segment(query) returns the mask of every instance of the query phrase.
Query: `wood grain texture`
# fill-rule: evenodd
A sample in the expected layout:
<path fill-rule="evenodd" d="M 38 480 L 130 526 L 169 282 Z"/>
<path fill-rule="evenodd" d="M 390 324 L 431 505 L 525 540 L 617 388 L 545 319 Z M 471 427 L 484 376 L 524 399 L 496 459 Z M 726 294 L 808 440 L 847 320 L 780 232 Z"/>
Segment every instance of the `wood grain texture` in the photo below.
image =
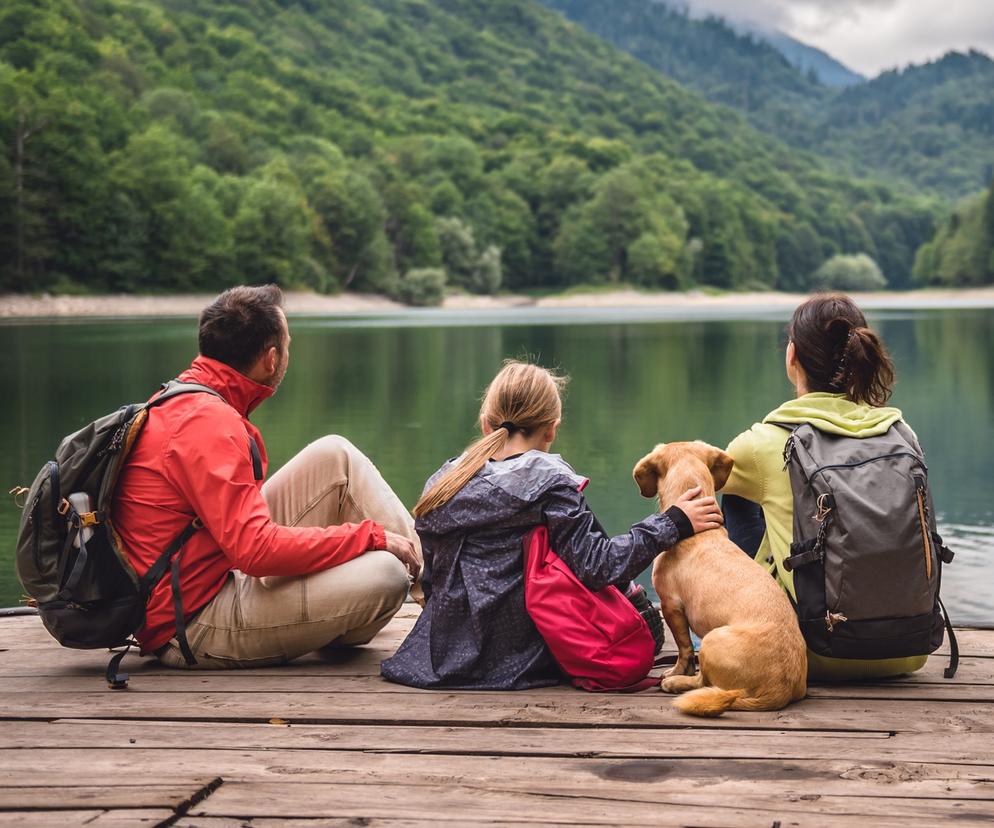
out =
<path fill-rule="evenodd" d="M 107 653 L 60 650 L 34 617 L 0 618 L 0 825 L 141 824 L 217 828 L 245 825 L 347 825 L 392 826 L 513 824 L 759 826 L 916 828 L 945 820 L 968 826 L 994 823 L 994 631 L 963 631 L 961 671 L 954 682 L 943 681 L 941 657 L 916 675 L 879 683 L 813 686 L 809 698 L 780 712 L 730 713 L 714 721 L 680 716 L 662 693 L 593 695 L 564 686 L 520 693 L 415 691 L 379 679 L 379 662 L 395 650 L 415 619 L 417 609 L 406 605 L 384 632 L 365 648 L 312 654 L 285 668 L 200 673 L 165 670 L 153 660 L 130 659 L 131 689 L 116 693 L 103 688 Z"/>

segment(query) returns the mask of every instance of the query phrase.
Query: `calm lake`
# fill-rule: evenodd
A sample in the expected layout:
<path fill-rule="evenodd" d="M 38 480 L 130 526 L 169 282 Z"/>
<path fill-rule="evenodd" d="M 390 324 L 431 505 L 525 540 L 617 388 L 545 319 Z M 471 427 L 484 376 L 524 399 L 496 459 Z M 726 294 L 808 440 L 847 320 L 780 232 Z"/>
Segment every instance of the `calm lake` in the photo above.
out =
<path fill-rule="evenodd" d="M 473 438 L 480 395 L 504 358 L 528 355 L 571 375 L 557 449 L 578 471 L 592 478 L 587 498 L 609 532 L 620 532 L 652 510 L 631 479 L 632 465 L 657 442 L 699 438 L 721 446 L 791 394 L 783 369 L 783 329 L 788 312 L 752 313 L 741 318 L 702 313 L 695 319 L 650 319 L 652 314 L 615 311 L 546 313 L 524 310 L 480 316 L 421 313 L 386 318 L 292 319 L 291 367 L 282 388 L 253 417 L 265 436 L 273 470 L 309 441 L 329 432 L 346 435 L 372 458 L 406 504 L 412 506 L 429 474 Z M 994 623 L 994 574 L 988 560 L 994 537 L 994 311 L 961 309 L 874 313 L 872 318 L 891 350 L 900 376 L 894 401 L 917 432 L 927 454 L 940 529 L 957 558 L 944 572 L 943 595 L 955 623 Z M 28 485 L 63 435 L 127 402 L 145 400 L 160 382 L 178 374 L 196 353 L 196 325 L 193 319 L 0 325 L 0 369 L 8 385 L 0 415 L 0 485 Z M 0 606 L 17 605 L 21 592 L 12 565 L 19 512 L 9 498 L 0 507 Z"/>

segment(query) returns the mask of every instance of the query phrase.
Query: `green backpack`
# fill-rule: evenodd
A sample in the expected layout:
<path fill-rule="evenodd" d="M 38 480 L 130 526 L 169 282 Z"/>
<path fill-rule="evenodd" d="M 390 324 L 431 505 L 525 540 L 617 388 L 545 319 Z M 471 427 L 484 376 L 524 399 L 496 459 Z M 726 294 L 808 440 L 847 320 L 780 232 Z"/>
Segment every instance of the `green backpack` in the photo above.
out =
<path fill-rule="evenodd" d="M 187 664 L 197 663 L 186 640 L 184 615 L 179 587 L 179 563 L 183 545 L 203 526 L 196 518 L 176 536 L 145 574 L 139 577 L 133 568 L 111 520 L 111 509 L 120 470 L 147 421 L 149 410 L 177 396 L 190 393 L 208 393 L 224 400 L 218 392 L 204 385 L 174 381 L 162 385 L 162 393 L 146 403 L 128 405 L 93 422 L 62 440 L 53 458 L 41 468 L 29 490 L 18 490 L 25 498 L 16 547 L 17 575 L 47 630 L 62 646 L 79 649 L 130 648 L 133 634 L 144 624 L 147 602 L 154 587 L 171 571 L 177 638 Z M 129 676 L 117 672 L 126 649 L 113 656 L 105 673 L 111 689 L 125 689 Z M 250 437 L 250 449 L 257 480 L 262 476 L 260 449 Z"/>

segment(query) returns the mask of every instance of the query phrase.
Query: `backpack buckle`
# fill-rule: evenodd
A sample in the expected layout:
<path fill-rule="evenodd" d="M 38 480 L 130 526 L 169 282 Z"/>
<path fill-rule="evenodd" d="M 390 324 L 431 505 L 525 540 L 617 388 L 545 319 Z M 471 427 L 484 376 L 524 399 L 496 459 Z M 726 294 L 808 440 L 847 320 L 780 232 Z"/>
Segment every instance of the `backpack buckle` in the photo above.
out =
<path fill-rule="evenodd" d="M 72 507 L 67 499 L 63 498 L 59 504 L 57 508 L 57 512 L 62 516 L 66 516 L 69 512 Z"/>
<path fill-rule="evenodd" d="M 79 523 L 81 528 L 92 527 L 102 523 L 101 515 L 97 510 L 89 512 L 78 514 Z"/>
<path fill-rule="evenodd" d="M 20 509 L 25 509 L 26 501 L 25 499 L 30 490 L 28 488 L 20 486 L 15 486 L 9 490 L 9 494 L 13 496 L 15 505 Z"/>
<path fill-rule="evenodd" d="M 834 629 L 837 624 L 848 621 L 848 618 L 842 613 L 833 613 L 827 609 L 825 619 L 825 621 L 828 632 L 830 633 L 834 632 Z"/>

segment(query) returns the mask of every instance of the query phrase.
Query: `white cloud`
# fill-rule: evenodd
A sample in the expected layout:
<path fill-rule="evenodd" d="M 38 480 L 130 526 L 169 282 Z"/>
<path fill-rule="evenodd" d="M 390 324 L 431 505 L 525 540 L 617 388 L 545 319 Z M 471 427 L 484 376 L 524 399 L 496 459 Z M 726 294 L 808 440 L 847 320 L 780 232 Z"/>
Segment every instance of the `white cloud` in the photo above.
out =
<path fill-rule="evenodd" d="M 933 59 L 953 49 L 962 51 L 971 48 L 994 54 L 994 16 L 990 9 L 990 0 L 748 0 L 686 0 L 693 11 L 714 13 L 730 18 L 778 28 L 804 42 L 819 47 L 856 70 L 872 75 L 886 69 Z"/>

